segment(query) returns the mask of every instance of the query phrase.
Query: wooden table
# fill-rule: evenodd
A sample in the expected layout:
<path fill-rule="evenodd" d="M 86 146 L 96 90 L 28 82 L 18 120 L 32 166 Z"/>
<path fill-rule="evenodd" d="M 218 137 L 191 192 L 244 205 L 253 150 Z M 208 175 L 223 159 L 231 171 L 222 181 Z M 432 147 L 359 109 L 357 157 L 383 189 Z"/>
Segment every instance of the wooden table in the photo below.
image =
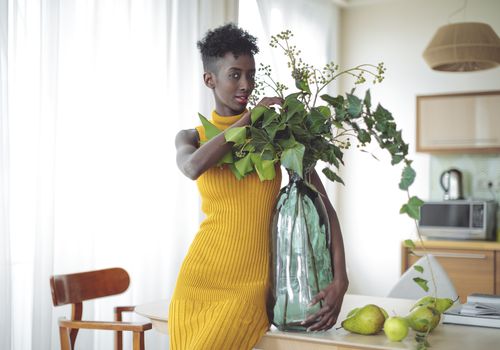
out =
<path fill-rule="evenodd" d="M 390 342 L 383 332 L 372 336 L 367 336 L 349 333 L 343 329 L 334 329 L 324 332 L 298 333 L 288 332 L 282 332 L 272 327 L 255 347 L 255 349 L 270 350 L 341 350 L 364 349 L 415 349 L 416 343 L 414 339 L 415 333 L 411 329 L 408 337 L 402 342 Z M 448 350 L 463 349 L 486 350 L 497 349 L 500 343 L 500 329 L 463 326 L 458 325 L 440 324 L 431 334 L 429 338 L 432 350 Z M 351 309 L 369 304 L 375 304 L 386 309 L 389 315 L 397 314 L 402 316 L 406 315 L 413 304 L 413 300 L 353 295 L 346 295 L 339 318 L 338 327 Z M 167 333 L 168 300 L 160 301 L 137 306 L 135 312 L 150 319 L 155 329 L 163 333 Z"/>

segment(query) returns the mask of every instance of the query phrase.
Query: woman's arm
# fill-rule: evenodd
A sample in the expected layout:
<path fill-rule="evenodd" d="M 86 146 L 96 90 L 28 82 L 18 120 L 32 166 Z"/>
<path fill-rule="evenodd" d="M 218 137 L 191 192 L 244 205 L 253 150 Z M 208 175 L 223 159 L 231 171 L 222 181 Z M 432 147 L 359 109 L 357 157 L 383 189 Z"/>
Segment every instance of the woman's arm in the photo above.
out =
<path fill-rule="evenodd" d="M 226 141 L 223 132 L 208 141 L 201 148 L 199 145 L 199 136 L 194 128 L 189 130 L 181 130 L 176 136 L 175 143 L 177 152 L 176 161 L 179 169 L 190 179 L 195 180 L 202 174 L 210 168 L 216 165 L 223 156 L 232 149 L 232 143 Z M 256 105 L 268 107 L 272 105 L 281 105 L 283 101 L 280 97 L 265 97 Z M 249 110 L 237 121 L 229 128 L 247 126 L 250 122 L 250 116 L 251 112 Z"/>
<path fill-rule="evenodd" d="M 336 212 L 328 198 L 326 191 L 317 173 L 314 169 L 311 173 L 310 182 L 315 186 L 324 202 L 327 211 L 330 224 L 331 238 L 331 243 L 330 248 L 333 259 L 333 281 L 323 290 L 314 297 L 310 304 L 313 305 L 323 299 L 323 306 L 316 314 L 312 315 L 305 320 L 304 324 L 310 325 L 308 330 L 313 331 L 326 330 L 332 327 L 336 323 L 348 285 L 348 279 L 346 271 L 345 255 L 342 235 L 339 221 Z"/>
<path fill-rule="evenodd" d="M 226 141 L 223 132 L 208 141 L 201 147 L 199 147 L 199 139 L 198 132 L 194 129 L 189 130 L 182 130 L 176 135 L 175 143 L 177 152 L 176 159 L 179 169 L 190 179 L 195 180 L 207 170 L 217 164 L 224 155 L 231 150 L 232 144 Z M 247 112 L 237 121 L 229 128 L 248 125 L 250 121 L 250 112 Z"/>

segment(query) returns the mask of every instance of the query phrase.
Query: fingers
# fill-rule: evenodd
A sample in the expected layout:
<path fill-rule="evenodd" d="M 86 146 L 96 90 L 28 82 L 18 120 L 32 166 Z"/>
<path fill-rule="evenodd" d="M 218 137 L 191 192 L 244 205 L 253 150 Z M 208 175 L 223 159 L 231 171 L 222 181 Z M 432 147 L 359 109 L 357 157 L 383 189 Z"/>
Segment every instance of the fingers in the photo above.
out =
<path fill-rule="evenodd" d="M 318 331 L 330 329 L 336 323 L 340 308 L 336 305 L 332 307 L 327 305 L 325 305 L 318 313 L 313 316 L 317 316 L 311 320 L 319 320 L 307 328 L 308 331 Z"/>
<path fill-rule="evenodd" d="M 327 330 L 331 328 L 336 324 L 337 318 L 336 316 L 332 316 L 330 317 L 325 317 L 320 320 L 320 321 L 313 325 L 308 328 L 308 331 L 312 332 L 315 331 L 322 331 Z"/>
<path fill-rule="evenodd" d="M 261 106 L 263 106 L 268 107 L 274 105 L 282 105 L 283 103 L 283 99 L 279 97 L 265 97 L 256 105 Z"/>
<path fill-rule="evenodd" d="M 316 304 L 320 301 L 324 299 L 326 294 L 325 293 L 324 291 L 320 291 L 317 295 L 314 296 L 309 305 L 312 306 Z"/>
<path fill-rule="evenodd" d="M 333 307 L 325 304 L 322 308 L 315 313 L 306 318 L 302 323 L 304 325 L 312 324 L 313 323 L 319 319 L 322 319 L 335 308 Z"/>

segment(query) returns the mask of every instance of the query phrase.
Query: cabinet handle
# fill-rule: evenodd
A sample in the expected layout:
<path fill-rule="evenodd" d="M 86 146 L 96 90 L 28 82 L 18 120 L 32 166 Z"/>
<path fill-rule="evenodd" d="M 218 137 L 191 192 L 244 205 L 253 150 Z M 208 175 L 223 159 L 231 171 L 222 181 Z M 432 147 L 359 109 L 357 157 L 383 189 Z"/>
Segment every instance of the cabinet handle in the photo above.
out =
<path fill-rule="evenodd" d="M 486 255 L 485 254 L 465 253 L 460 253 L 440 252 L 432 252 L 428 253 L 436 257 L 449 258 L 456 258 L 475 259 L 486 259 Z M 411 254 L 412 254 L 419 257 L 423 257 L 426 253 L 422 251 L 412 251 Z"/>

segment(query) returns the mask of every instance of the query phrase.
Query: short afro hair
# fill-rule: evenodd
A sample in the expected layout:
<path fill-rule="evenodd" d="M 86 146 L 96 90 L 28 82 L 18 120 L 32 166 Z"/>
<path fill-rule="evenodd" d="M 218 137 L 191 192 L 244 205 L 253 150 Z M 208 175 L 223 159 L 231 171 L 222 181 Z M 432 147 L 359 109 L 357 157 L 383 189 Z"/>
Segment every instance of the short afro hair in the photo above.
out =
<path fill-rule="evenodd" d="M 205 35 L 203 39 L 197 42 L 197 46 L 200 51 L 202 58 L 203 66 L 205 70 L 215 70 L 215 62 L 229 52 L 236 56 L 244 54 L 251 55 L 253 56 L 259 52 L 258 46 L 256 45 L 257 39 L 246 31 L 238 27 L 232 23 L 227 24 L 208 31 Z"/>

